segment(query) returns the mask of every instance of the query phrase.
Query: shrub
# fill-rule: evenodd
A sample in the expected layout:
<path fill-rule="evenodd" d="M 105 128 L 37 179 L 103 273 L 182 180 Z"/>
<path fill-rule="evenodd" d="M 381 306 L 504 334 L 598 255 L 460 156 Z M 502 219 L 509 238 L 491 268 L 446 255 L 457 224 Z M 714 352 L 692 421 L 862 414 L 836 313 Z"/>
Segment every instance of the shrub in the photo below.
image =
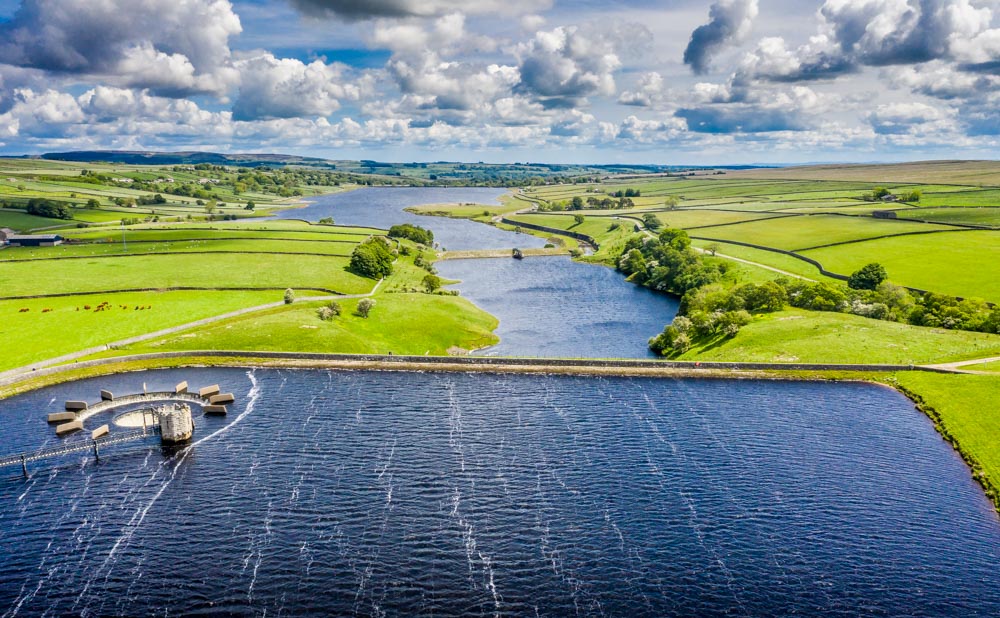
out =
<path fill-rule="evenodd" d="M 284 297 L 284 304 L 290 304 L 294 303 L 295 299 L 295 292 L 290 288 L 285 290 Z"/>
<path fill-rule="evenodd" d="M 363 318 L 368 318 L 371 311 L 374 307 L 376 303 L 374 299 L 368 298 L 362 298 L 358 303 L 356 309 L 356 314 Z"/>

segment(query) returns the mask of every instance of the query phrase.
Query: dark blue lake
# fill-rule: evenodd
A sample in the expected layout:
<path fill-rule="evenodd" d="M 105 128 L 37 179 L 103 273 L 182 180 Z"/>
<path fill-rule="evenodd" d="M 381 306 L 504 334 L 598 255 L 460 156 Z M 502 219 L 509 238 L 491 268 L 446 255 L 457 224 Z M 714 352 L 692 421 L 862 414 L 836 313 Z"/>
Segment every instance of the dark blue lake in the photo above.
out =
<path fill-rule="evenodd" d="M 463 281 L 454 287 L 466 298 L 501 320 L 496 333 L 501 339 L 500 343 L 478 353 L 487 355 L 610 358 L 640 358 L 653 356 L 647 345 L 647 339 L 660 333 L 676 314 L 679 304 L 677 299 L 627 282 L 621 274 L 609 268 L 576 262 L 567 257 L 533 257 L 522 260 L 506 259 L 474 259 L 441 261 L 436 264 L 440 276 Z"/>
<path fill-rule="evenodd" d="M 463 220 L 418 215 L 403 211 L 407 207 L 431 204 L 449 204 L 470 203 L 495 205 L 507 189 L 475 188 L 444 188 L 374 187 L 308 198 L 309 205 L 304 208 L 283 211 L 275 215 L 280 218 L 293 218 L 313 221 L 332 216 L 337 224 L 379 227 L 385 229 L 395 224 L 409 223 L 430 229 L 434 232 L 435 240 L 442 248 L 452 250 L 495 249 L 519 247 L 543 247 L 546 240 L 525 234 L 514 234 L 483 224 Z"/>
<path fill-rule="evenodd" d="M 67 398 L 94 397 L 101 386 L 119 392 L 169 387 L 184 378 L 197 385 L 219 383 L 239 397 L 227 418 L 197 418 L 193 446 L 174 455 L 136 445 L 108 449 L 100 465 L 82 456 L 35 466 L 28 481 L 9 468 L 0 473 L 0 615 L 214 615 L 789 616 L 1000 616 L 1000 523 L 964 464 L 908 400 L 888 389 L 859 384 L 404 373 L 193 369 L 120 375 L 49 388 L 0 402 L 0 443 L 6 452 L 54 441 L 43 417 Z"/>

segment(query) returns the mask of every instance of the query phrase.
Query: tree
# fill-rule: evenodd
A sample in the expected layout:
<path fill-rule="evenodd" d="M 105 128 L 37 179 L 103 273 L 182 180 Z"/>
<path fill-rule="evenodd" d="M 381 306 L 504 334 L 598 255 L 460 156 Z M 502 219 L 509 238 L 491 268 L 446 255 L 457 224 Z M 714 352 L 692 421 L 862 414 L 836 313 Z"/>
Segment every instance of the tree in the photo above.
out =
<path fill-rule="evenodd" d="M 575 214 L 574 217 L 575 225 L 580 225 L 584 223 L 585 219 L 584 215 L 580 214 Z"/>
<path fill-rule="evenodd" d="M 334 218 L 332 217 L 324 217 L 326 218 L 321 218 L 318 222 L 319 224 L 328 225 L 334 225 L 335 223 Z"/>
<path fill-rule="evenodd" d="M 100 202 L 96 199 L 92 198 L 87 201 L 87 207 L 91 209 L 96 209 L 100 208 Z"/>
<path fill-rule="evenodd" d="M 290 288 L 285 290 L 284 297 L 284 304 L 290 304 L 294 303 L 295 299 L 295 295 L 293 290 Z"/>
<path fill-rule="evenodd" d="M 357 315 L 363 318 L 368 318 L 371 311 L 376 303 L 373 299 L 369 298 L 363 298 L 358 302 L 356 310 Z"/>
<path fill-rule="evenodd" d="M 884 187 L 877 187 L 872 190 L 872 195 L 874 199 L 878 200 L 889 195 L 890 195 L 890 191 Z"/>
<path fill-rule="evenodd" d="M 675 210 L 679 204 L 680 200 L 677 196 L 668 196 L 665 200 L 664 204 L 667 208 L 671 210 Z"/>
<path fill-rule="evenodd" d="M 584 202 L 581 196 L 574 196 L 571 201 L 570 209 L 575 210 L 581 210 L 584 206 Z"/>
<path fill-rule="evenodd" d="M 848 280 L 848 287 L 861 290 L 874 290 L 884 281 L 888 278 L 885 268 L 880 263 L 870 263 L 851 274 Z"/>
<path fill-rule="evenodd" d="M 206 203 L 204 207 L 205 212 L 210 215 L 214 214 L 216 211 L 218 206 L 217 201 L 213 200 Z"/>
<path fill-rule="evenodd" d="M 423 284 L 428 293 L 433 293 L 437 291 L 441 288 L 442 284 L 441 278 L 436 275 L 432 274 L 427 274 L 423 279 Z"/>
<path fill-rule="evenodd" d="M 711 243 L 705 247 L 705 250 L 713 256 L 713 257 L 717 255 L 718 250 L 720 249 L 720 245 L 717 243 Z"/>
<path fill-rule="evenodd" d="M 392 264 L 394 257 L 386 245 L 385 241 L 378 238 L 372 238 L 357 246 L 352 253 L 350 264 L 350 269 L 358 275 L 374 279 L 380 279 L 392 273 Z"/>
<path fill-rule="evenodd" d="M 642 218 L 644 226 L 650 230 L 655 231 L 661 228 L 662 224 L 658 218 L 652 213 L 646 213 Z"/>
<path fill-rule="evenodd" d="M 255 203 L 252 201 L 248 201 L 245 207 L 245 210 L 250 211 L 254 211 L 255 209 Z"/>

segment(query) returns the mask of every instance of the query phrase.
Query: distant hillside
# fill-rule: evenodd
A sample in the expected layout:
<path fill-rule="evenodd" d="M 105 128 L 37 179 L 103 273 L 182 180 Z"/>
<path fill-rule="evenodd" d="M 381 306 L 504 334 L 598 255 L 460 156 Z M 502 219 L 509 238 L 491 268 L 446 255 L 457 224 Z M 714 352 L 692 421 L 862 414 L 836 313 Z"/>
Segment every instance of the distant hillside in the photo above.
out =
<path fill-rule="evenodd" d="M 324 165 L 328 162 L 324 159 L 280 154 L 226 154 L 194 151 L 184 152 L 104 151 L 73 151 L 58 153 L 48 153 L 41 155 L 41 159 L 80 162 L 104 162 L 137 165 L 186 165 L 203 164 L 249 166 L 274 165 Z"/>
<path fill-rule="evenodd" d="M 887 183 L 900 182 L 974 185 L 981 186 L 1000 186 L 1000 161 L 972 160 L 968 161 L 947 160 L 886 164 L 869 164 L 857 165 L 849 164 L 804 166 L 775 169 L 759 169 L 729 173 L 726 177 L 740 177 L 770 179 L 836 180 Z"/>

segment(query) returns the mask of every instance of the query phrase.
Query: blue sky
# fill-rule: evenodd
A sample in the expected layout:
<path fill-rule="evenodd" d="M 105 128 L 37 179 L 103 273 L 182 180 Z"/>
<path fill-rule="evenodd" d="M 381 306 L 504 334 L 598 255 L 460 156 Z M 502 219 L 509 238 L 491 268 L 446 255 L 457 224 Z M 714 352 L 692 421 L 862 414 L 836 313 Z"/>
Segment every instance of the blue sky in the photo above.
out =
<path fill-rule="evenodd" d="M 20 154 L 79 149 L 211 150 L 230 152 L 287 152 L 341 159 L 684 163 L 770 163 L 909 160 L 933 158 L 996 158 L 1000 131 L 1000 0 L 663 0 L 659 1 L 461 0 L 143 0 L 0 0 L 0 154 Z"/>

